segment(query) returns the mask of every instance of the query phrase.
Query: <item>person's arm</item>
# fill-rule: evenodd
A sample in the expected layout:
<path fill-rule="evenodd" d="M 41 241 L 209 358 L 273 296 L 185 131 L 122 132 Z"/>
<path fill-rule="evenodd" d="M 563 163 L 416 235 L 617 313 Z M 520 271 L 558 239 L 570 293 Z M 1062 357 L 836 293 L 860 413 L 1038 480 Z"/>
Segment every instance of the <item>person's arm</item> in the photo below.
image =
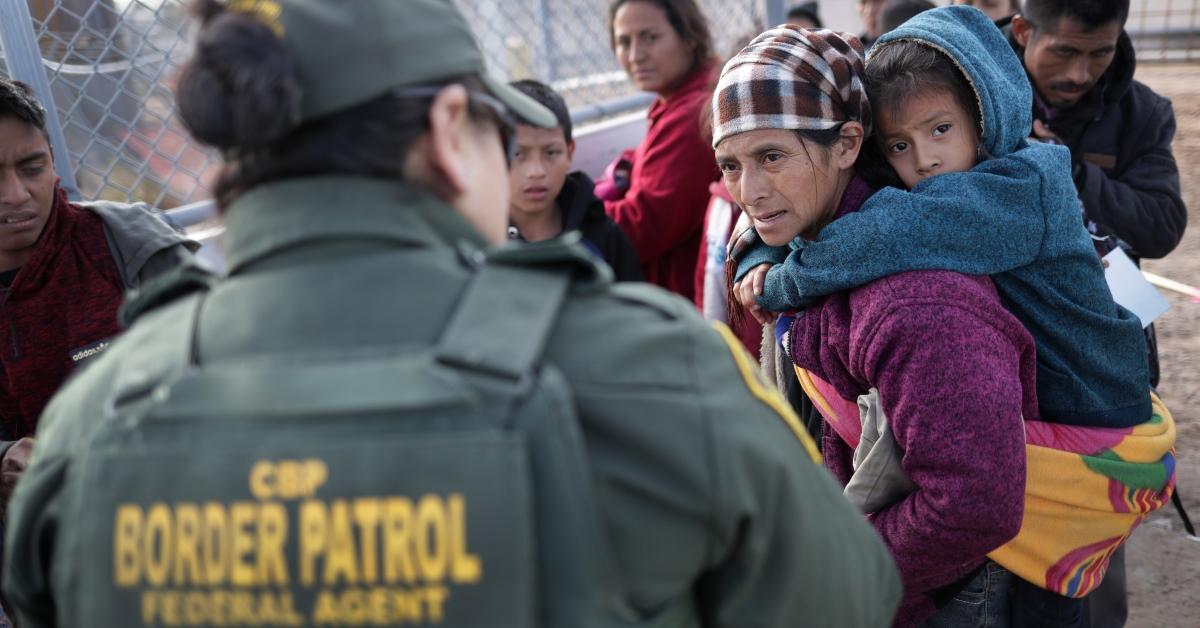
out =
<path fill-rule="evenodd" d="M 1180 242 L 1187 223 L 1187 210 L 1181 197 L 1179 171 L 1170 146 L 1177 127 L 1170 100 L 1160 99 L 1151 116 L 1147 117 L 1140 132 L 1129 135 L 1144 142 L 1142 150 L 1117 177 L 1111 177 L 1100 167 L 1082 159 L 1076 167 L 1075 182 L 1087 216 L 1104 230 L 1130 245 L 1139 257 L 1160 258 L 1171 252 Z"/>
<path fill-rule="evenodd" d="M 870 342 L 850 359 L 862 362 L 866 377 L 876 385 L 895 437 L 904 454 L 902 468 L 918 488 L 908 496 L 871 516 L 871 521 L 891 551 L 900 570 L 907 596 L 930 592 L 960 578 L 988 552 L 1011 539 L 1019 529 L 1024 509 L 1025 459 L 1022 404 L 1025 397 L 1020 376 L 1023 351 L 1031 351 L 1031 342 L 1014 339 L 1012 330 L 1005 331 L 958 307 L 942 303 L 896 308 L 877 327 Z"/>
<path fill-rule="evenodd" d="M 621 200 L 605 202 L 606 211 L 629 238 L 643 263 L 651 262 L 669 252 L 700 230 L 709 194 L 708 186 L 717 176 L 713 151 L 700 133 L 698 119 L 699 106 L 681 106 L 665 113 L 658 123 L 651 126 L 643 142 L 645 148 L 634 165 L 629 189 Z"/>
<path fill-rule="evenodd" d="M 815 461 L 816 453 L 802 424 L 775 388 L 757 380 L 756 370 L 730 332 L 724 330 L 726 356 L 720 357 L 717 346 L 704 346 L 701 355 L 711 355 L 714 369 L 702 369 L 696 392 L 712 428 L 710 461 L 713 471 L 713 500 L 717 541 L 711 551 L 709 571 L 702 579 L 699 598 L 704 625 L 732 625 L 795 626 L 799 617 L 812 626 L 889 626 L 902 593 L 890 558 L 861 515 L 842 497 L 842 490 Z"/>
<path fill-rule="evenodd" d="M 1069 159 L 1066 149 L 1042 145 L 1029 147 L 1009 157 L 987 160 L 968 172 L 942 174 L 922 182 L 910 192 L 894 188 L 883 188 L 870 197 L 859 210 L 842 216 L 825 227 L 814 242 L 791 253 L 783 263 L 768 272 L 759 305 L 770 311 L 782 311 L 809 305 L 814 297 L 851 289 L 883 277 L 911 270 L 948 270 L 970 274 L 995 274 L 1027 265 L 1039 254 L 1045 232 L 1047 204 L 1075 200 L 1046 194 L 1041 169 L 1061 169 L 1062 188 L 1068 189 Z"/>
<path fill-rule="evenodd" d="M 716 333 L 685 300 L 639 284 L 616 284 L 611 295 L 636 307 L 606 308 L 602 299 L 574 304 L 622 333 L 588 334 L 589 323 L 574 329 L 571 315 L 561 319 L 567 327 L 555 332 L 570 342 L 550 342 L 550 360 L 571 380 L 593 466 L 598 510 L 604 519 L 611 556 L 632 608 L 662 616 L 678 604 L 700 614 L 700 625 L 792 628 L 799 622 L 818 626 L 888 626 L 901 593 L 898 577 L 882 543 L 815 459 L 815 448 L 774 387 L 760 378 L 759 369 L 728 330 Z"/>

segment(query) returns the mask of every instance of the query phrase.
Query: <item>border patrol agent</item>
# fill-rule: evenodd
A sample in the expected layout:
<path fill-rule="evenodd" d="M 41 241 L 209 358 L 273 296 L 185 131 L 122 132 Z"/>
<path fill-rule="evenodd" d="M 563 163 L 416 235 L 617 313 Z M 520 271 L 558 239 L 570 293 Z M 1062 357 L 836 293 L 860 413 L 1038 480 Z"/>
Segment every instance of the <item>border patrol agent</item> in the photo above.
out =
<path fill-rule="evenodd" d="M 182 273 L 144 293 L 129 309 L 138 318 L 129 330 L 52 401 L 41 423 L 34 459 L 10 507 L 4 590 L 23 628 L 50 626 L 419 625 L 470 626 L 887 626 L 902 592 L 884 545 L 819 466 L 812 442 L 727 329 L 707 327 L 689 303 L 649 285 L 614 285 L 609 270 L 571 242 L 503 249 L 508 199 L 501 133 L 510 114 L 536 125 L 553 126 L 551 114 L 488 75 L 469 27 L 448 0 L 232 0 L 201 4 L 197 53 L 180 78 L 178 105 L 193 135 L 226 151 L 227 165 L 216 191 L 227 220 L 228 277 L 215 283 Z M 409 135 L 383 147 L 384 167 L 366 149 L 398 128 Z"/>

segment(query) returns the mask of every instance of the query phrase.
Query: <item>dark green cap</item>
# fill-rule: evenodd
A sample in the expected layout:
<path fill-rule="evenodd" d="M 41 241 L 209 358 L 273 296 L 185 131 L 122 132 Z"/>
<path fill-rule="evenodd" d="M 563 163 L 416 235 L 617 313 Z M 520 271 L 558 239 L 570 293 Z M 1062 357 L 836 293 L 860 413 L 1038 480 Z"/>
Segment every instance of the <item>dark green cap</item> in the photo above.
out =
<path fill-rule="evenodd" d="M 434 83 L 454 76 L 475 75 L 484 83 L 492 95 L 505 104 L 519 118 L 534 125 L 551 128 L 558 124 L 553 114 L 540 104 L 488 74 L 482 54 L 466 21 L 450 0 L 229 0 L 226 9 L 250 14 L 268 25 L 280 37 L 294 59 L 302 90 L 300 121 L 312 120 L 373 99 L 399 87 Z"/>

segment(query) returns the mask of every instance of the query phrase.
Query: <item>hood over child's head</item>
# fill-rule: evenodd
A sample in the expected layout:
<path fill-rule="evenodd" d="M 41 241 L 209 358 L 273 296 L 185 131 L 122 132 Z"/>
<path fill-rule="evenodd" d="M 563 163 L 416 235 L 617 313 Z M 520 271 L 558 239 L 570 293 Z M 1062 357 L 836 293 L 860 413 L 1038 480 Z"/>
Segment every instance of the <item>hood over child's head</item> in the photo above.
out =
<path fill-rule="evenodd" d="M 995 156 L 1007 155 L 1023 146 L 1032 126 L 1032 91 L 1021 62 L 1000 30 L 980 10 L 967 6 L 947 6 L 921 13 L 898 28 L 882 36 L 867 54 L 866 81 L 873 106 L 878 110 L 899 99 L 885 88 L 891 83 L 908 94 L 947 89 L 966 110 L 976 117 L 982 152 Z M 948 58 L 962 75 L 946 81 L 945 72 L 917 72 L 907 82 L 918 80 L 920 75 L 941 77 L 928 84 L 898 84 L 896 71 L 909 71 L 901 65 L 911 58 L 923 66 L 929 66 L 930 55 L 904 55 L 901 48 L 893 48 L 903 42 L 915 43 L 934 50 Z M 966 79 L 966 87 L 952 83 Z"/>

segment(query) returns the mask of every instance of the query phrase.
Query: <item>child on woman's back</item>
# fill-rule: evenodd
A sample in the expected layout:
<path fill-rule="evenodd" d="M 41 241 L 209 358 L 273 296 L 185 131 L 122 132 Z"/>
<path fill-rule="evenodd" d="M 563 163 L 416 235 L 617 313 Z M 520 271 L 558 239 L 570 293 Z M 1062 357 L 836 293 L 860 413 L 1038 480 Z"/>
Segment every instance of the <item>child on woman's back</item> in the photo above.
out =
<path fill-rule="evenodd" d="M 1139 319 L 1113 301 L 1084 225 L 1070 172 L 1070 155 L 1063 147 L 1028 143 L 1032 93 L 1020 63 L 999 31 L 973 8 L 949 7 L 922 14 L 873 47 L 866 66 L 867 91 L 876 115 L 875 147 L 909 192 L 889 186 L 874 194 L 860 210 L 835 219 L 812 241 L 793 241 L 790 251 L 760 247 L 738 260 L 739 294 L 744 303 L 757 296 L 757 305 L 769 311 L 787 311 L 811 305 L 816 297 L 862 285 L 881 277 L 910 270 L 937 269 L 991 275 L 1006 306 L 1022 321 L 1037 343 L 1037 388 L 1042 420 L 1075 425 L 1125 427 L 1145 422 L 1151 414 L 1146 351 Z"/>

